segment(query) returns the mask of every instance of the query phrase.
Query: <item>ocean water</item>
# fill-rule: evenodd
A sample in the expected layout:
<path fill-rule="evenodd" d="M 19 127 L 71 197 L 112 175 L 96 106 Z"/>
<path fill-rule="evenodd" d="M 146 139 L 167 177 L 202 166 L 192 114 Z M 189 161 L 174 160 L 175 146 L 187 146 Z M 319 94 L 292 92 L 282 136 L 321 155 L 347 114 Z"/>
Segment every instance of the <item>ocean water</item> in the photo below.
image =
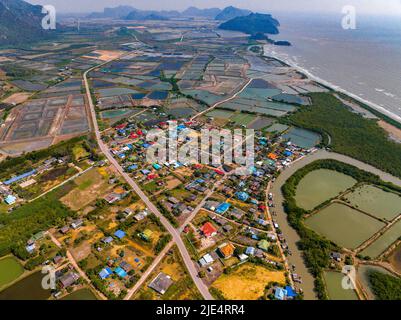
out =
<path fill-rule="evenodd" d="M 401 122 L 401 16 L 397 17 L 357 16 L 356 30 L 344 30 L 341 25 L 342 15 L 305 15 L 275 14 L 281 23 L 280 34 L 273 39 L 289 40 L 293 47 L 266 46 L 268 53 L 288 62 L 307 71 L 312 75 L 356 96 L 367 102 Z"/>

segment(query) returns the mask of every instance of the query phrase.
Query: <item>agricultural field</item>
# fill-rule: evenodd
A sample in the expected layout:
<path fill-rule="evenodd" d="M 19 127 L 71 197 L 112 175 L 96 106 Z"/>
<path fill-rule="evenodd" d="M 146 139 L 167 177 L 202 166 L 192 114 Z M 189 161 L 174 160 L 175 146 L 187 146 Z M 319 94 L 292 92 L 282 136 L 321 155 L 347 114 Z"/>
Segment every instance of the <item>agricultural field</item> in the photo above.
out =
<path fill-rule="evenodd" d="M 265 287 L 271 282 L 276 282 L 283 285 L 287 282 L 283 271 L 272 271 L 264 267 L 249 263 L 245 263 L 237 268 L 229 274 L 223 274 L 213 283 L 212 288 L 218 289 L 224 296 L 227 300 L 256 300 L 265 295 Z"/>
<path fill-rule="evenodd" d="M 384 223 L 345 205 L 337 203 L 333 203 L 305 220 L 306 226 L 336 243 L 345 248 L 355 249 L 385 226 Z"/>
<path fill-rule="evenodd" d="M 357 181 L 351 177 L 341 173 L 332 170 L 320 169 L 308 173 L 299 183 L 296 190 L 295 200 L 298 206 L 306 210 L 311 210 L 326 201 L 338 196 L 340 193 L 344 192 L 351 187 L 356 184 Z"/>

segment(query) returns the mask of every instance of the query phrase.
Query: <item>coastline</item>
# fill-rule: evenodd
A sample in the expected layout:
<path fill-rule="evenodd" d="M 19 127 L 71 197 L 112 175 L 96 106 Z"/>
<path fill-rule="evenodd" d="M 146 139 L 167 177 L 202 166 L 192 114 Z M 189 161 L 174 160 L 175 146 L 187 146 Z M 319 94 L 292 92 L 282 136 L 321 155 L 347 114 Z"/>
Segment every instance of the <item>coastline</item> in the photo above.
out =
<path fill-rule="evenodd" d="M 272 58 L 277 60 L 293 68 L 315 82 L 324 86 L 334 91 L 344 94 L 357 101 L 375 110 L 385 116 L 390 118 L 395 121 L 401 124 L 401 117 L 376 104 L 346 90 L 341 88 L 341 87 L 318 77 L 313 74 L 308 70 L 286 59 L 277 56 L 274 50 L 269 50 L 268 54 L 265 49 L 268 45 L 264 45 L 263 56 Z M 361 106 L 363 108 L 365 107 Z"/>

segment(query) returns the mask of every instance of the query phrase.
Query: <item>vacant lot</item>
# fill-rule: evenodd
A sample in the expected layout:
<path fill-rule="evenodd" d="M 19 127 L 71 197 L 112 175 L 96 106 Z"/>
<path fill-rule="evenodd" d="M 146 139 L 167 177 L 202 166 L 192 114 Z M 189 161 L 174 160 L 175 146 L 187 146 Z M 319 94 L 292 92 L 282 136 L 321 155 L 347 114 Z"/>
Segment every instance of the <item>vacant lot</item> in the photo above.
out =
<path fill-rule="evenodd" d="M 339 245 L 346 248 L 355 249 L 386 225 L 382 222 L 342 204 L 334 203 L 304 221 L 306 225 L 313 230 L 338 244 Z"/>
<path fill-rule="evenodd" d="M 212 287 L 219 289 L 228 300 L 255 300 L 264 295 L 266 285 L 270 282 L 277 282 L 283 284 L 285 283 L 285 277 L 284 272 L 276 271 L 271 271 L 263 267 L 254 265 L 247 262 L 229 275 L 223 274 L 213 283 Z"/>
<path fill-rule="evenodd" d="M 102 176 L 98 169 L 94 168 L 85 173 L 73 181 L 78 186 L 61 199 L 62 202 L 69 207 L 74 210 L 79 210 L 83 208 L 90 203 L 105 194 L 111 187 L 108 183 L 106 179 Z"/>
<path fill-rule="evenodd" d="M 295 199 L 298 206 L 306 210 L 311 210 L 320 204 L 338 195 L 355 184 L 357 182 L 353 178 L 344 174 L 332 170 L 320 169 L 308 173 L 300 182 L 297 187 Z"/>

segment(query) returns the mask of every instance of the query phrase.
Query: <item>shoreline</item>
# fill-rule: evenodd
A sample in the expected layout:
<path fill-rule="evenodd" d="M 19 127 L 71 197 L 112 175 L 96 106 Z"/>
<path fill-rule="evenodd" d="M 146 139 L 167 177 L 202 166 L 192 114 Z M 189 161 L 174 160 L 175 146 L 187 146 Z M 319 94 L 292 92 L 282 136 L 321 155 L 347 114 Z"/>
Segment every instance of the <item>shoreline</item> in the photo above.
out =
<path fill-rule="evenodd" d="M 334 91 L 344 94 L 360 103 L 364 104 L 369 107 L 374 109 L 385 116 L 390 118 L 395 121 L 401 124 L 401 117 L 376 104 L 346 90 L 341 88 L 341 87 L 312 74 L 310 71 L 286 59 L 277 56 L 276 52 L 267 53 L 265 49 L 264 49 L 263 56 L 272 58 L 277 60 L 293 68 L 304 75 L 311 80 L 328 88 Z M 264 48 L 268 45 L 264 45 L 263 48 Z M 363 108 L 365 106 L 360 106 Z"/>

